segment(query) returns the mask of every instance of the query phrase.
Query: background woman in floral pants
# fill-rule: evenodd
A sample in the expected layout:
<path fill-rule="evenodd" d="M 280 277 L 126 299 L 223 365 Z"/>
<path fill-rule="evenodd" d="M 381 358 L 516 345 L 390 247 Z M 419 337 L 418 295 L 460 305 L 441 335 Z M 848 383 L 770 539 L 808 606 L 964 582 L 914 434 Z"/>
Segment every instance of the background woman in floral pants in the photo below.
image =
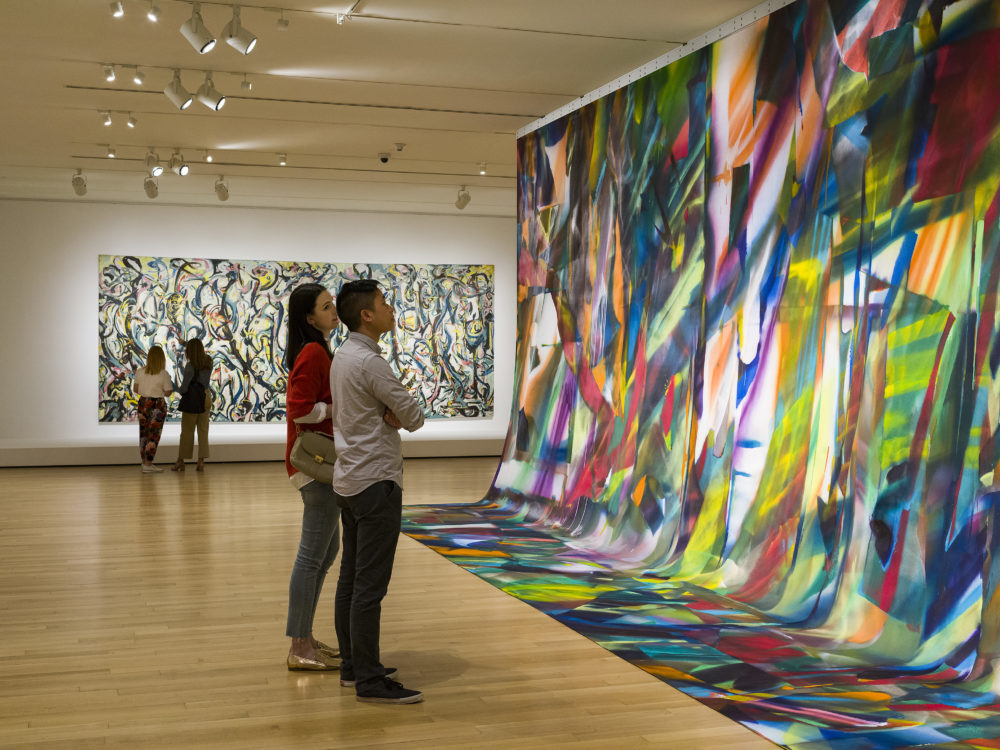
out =
<path fill-rule="evenodd" d="M 162 472 L 153 463 L 167 413 L 166 398 L 172 391 L 172 382 L 166 368 L 165 354 L 160 346 L 154 345 L 149 350 L 145 366 L 136 372 L 132 389 L 138 394 L 138 417 L 140 432 L 140 454 L 142 461 L 142 472 L 147 473 Z"/>

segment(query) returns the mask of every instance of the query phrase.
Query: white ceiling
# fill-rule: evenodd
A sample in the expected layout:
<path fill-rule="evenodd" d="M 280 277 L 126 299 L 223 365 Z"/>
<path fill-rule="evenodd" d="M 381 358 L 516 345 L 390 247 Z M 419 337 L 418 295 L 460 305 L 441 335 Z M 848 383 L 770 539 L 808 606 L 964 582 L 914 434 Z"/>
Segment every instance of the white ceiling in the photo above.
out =
<path fill-rule="evenodd" d="M 152 0 L 161 11 L 157 24 L 145 18 L 150 0 L 123 0 L 125 16 L 113 18 L 107 0 L 0 0 L 0 91 L 4 132 L 0 144 L 0 198 L 22 197 L 88 201 L 150 202 L 143 192 L 144 154 L 151 145 L 165 162 L 177 147 L 191 164 L 191 175 L 182 178 L 168 172 L 159 178 L 159 203 L 218 204 L 212 186 L 223 174 L 231 187 L 229 205 L 453 213 L 457 187 L 466 185 L 473 197 L 466 214 L 514 216 L 515 133 L 519 128 L 759 4 L 759 0 L 346 0 L 283 0 L 281 7 L 240 2 L 243 25 L 260 37 L 256 50 L 244 57 L 221 40 L 209 54 L 199 55 L 178 31 L 193 9 L 187 0 Z M 195 93 L 208 70 L 228 100 L 217 113 L 196 102 L 182 113 L 161 92 L 179 67 L 185 88 Z M 201 13 L 208 28 L 218 36 L 232 16 L 232 2 L 201 2 Z M 86 197 L 75 197 L 69 180 L 81 168 L 89 183 Z M 101 64 L 117 64 L 118 80 L 105 82 Z M 135 66 L 146 75 L 142 87 L 130 80 Z M 113 125 L 103 126 L 101 111 L 111 111 Z M 128 112 L 137 117 L 137 128 L 126 128 Z M 277 166 L 277 153 L 287 153 L 288 166 Z M 241 88 L 244 73 L 254 86 L 250 93 Z M 353 15 L 341 25 L 336 18 L 353 7 Z M 285 31 L 276 27 L 280 14 L 290 23 Z M 107 159 L 107 145 L 115 147 L 117 159 Z M 389 152 L 388 164 L 379 163 L 378 153 Z M 487 176 L 478 174 L 480 161 L 487 162 Z"/>

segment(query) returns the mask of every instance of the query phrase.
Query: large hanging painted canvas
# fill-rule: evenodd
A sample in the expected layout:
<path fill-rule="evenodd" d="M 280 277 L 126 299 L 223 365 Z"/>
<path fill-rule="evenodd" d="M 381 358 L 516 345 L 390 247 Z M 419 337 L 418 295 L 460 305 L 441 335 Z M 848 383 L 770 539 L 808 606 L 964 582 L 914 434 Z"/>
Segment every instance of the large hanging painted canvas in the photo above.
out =
<path fill-rule="evenodd" d="M 170 362 L 183 366 L 183 342 L 189 337 L 201 337 L 216 366 L 213 375 L 213 420 L 237 422 L 283 422 L 287 372 L 284 366 L 286 302 L 292 289 L 303 282 L 316 282 L 336 293 L 345 281 L 370 277 L 380 282 L 397 315 L 397 330 L 382 340 L 388 361 L 400 375 L 413 383 L 412 389 L 429 417 L 485 417 L 493 413 L 493 328 L 494 268 L 490 265 L 464 265 L 331 263 L 99 256 L 99 305 L 98 414 L 100 422 L 122 422 L 135 420 L 136 398 L 131 390 L 132 376 L 152 344 L 162 345 Z M 334 348 L 347 334 L 343 325 L 334 336 Z"/>
<path fill-rule="evenodd" d="M 994 0 L 799 1 L 519 140 L 518 326 L 514 412 L 502 463 L 489 497 L 479 505 L 409 509 L 406 531 L 469 569 L 777 743 L 796 748 L 1000 747 L 1000 562 L 1000 441 L 1000 308 L 1000 2 Z"/>

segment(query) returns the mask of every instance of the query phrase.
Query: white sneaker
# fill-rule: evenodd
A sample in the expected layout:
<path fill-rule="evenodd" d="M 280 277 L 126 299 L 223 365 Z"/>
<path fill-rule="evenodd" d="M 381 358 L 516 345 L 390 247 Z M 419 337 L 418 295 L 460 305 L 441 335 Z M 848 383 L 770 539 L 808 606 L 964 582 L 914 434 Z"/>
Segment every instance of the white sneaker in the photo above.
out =
<path fill-rule="evenodd" d="M 162 473 L 163 469 L 151 464 L 147 465 L 143 464 L 142 467 L 142 473 Z"/>

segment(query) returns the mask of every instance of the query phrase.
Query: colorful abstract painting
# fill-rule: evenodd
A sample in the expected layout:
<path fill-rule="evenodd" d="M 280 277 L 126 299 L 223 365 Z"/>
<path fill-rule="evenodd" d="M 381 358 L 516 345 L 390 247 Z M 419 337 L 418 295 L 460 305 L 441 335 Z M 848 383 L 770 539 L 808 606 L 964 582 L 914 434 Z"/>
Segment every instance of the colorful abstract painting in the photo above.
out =
<path fill-rule="evenodd" d="M 408 509 L 407 532 L 493 583 L 777 743 L 794 748 L 1000 747 L 1000 561 L 1000 435 L 1000 0 L 889 0 L 845 2 L 801 0 L 519 140 L 518 333 L 512 421 L 501 466 L 488 498 L 479 505 Z"/>
<path fill-rule="evenodd" d="M 291 290 L 305 281 L 322 284 L 335 294 L 346 281 L 362 278 L 377 279 L 396 312 L 397 329 L 381 339 L 384 353 L 396 372 L 413 384 L 411 389 L 430 417 L 491 417 L 494 397 L 493 364 L 494 267 L 490 265 L 461 265 L 332 263 L 99 256 L 99 305 L 98 414 L 100 422 L 124 422 L 136 420 L 136 396 L 132 392 L 132 375 L 145 361 L 145 354 L 154 343 L 162 346 L 176 375 L 184 365 L 183 345 L 186 338 L 201 337 L 216 366 L 212 378 L 213 420 L 236 422 L 284 422 L 286 306 Z M 343 325 L 331 340 L 334 348 L 347 336 Z"/>

